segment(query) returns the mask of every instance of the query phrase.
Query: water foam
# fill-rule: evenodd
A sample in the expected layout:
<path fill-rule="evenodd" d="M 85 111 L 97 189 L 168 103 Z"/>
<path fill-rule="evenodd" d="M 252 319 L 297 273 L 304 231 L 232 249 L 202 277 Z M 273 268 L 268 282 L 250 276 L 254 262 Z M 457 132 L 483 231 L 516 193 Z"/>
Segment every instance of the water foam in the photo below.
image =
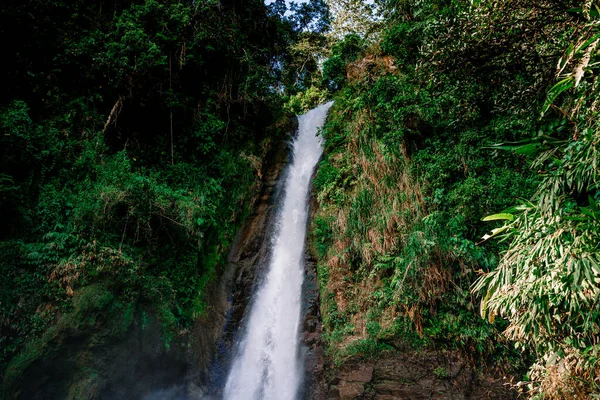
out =
<path fill-rule="evenodd" d="M 298 353 L 301 304 L 301 290 L 304 278 L 304 249 L 308 212 L 308 192 L 313 171 L 322 153 L 322 139 L 317 134 L 318 129 L 323 125 L 332 102 L 320 106 L 299 117 L 298 135 L 293 142 L 293 158 L 285 179 L 283 202 L 277 220 L 276 236 L 273 243 L 271 261 L 264 281 L 256 292 L 247 320 L 243 337 L 238 346 L 237 353 L 227 380 L 223 397 L 228 400 L 246 400 L 255 399 L 292 400 L 296 398 L 303 375 L 303 370 Z"/>

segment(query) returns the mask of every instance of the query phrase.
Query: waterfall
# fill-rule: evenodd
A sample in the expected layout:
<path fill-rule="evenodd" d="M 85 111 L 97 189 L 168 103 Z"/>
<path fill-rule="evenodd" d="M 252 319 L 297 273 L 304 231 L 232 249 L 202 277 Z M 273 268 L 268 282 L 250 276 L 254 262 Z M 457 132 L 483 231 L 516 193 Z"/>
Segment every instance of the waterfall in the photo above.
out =
<path fill-rule="evenodd" d="M 304 250 L 308 211 L 308 192 L 312 173 L 322 153 L 322 141 L 316 132 L 323 125 L 332 102 L 320 106 L 299 117 L 298 136 L 293 140 L 292 161 L 285 179 L 283 200 L 276 222 L 275 236 L 272 241 L 271 260 L 263 282 L 256 292 L 247 318 L 243 336 L 239 344 L 224 390 L 224 398 L 228 400 L 272 399 L 277 400 L 295 400 L 303 375 L 303 367 L 299 355 L 299 328 L 301 308 L 301 290 L 304 278 Z"/>

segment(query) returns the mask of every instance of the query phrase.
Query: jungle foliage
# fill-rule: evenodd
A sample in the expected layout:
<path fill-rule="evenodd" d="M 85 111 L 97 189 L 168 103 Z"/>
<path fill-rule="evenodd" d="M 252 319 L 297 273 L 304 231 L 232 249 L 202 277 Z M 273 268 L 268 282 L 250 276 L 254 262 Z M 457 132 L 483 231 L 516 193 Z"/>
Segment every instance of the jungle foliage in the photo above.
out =
<path fill-rule="evenodd" d="M 327 26 L 324 2 L 315 1 L 299 6 L 294 14 L 285 16 L 285 5 L 280 0 L 268 8 L 261 0 L 188 1 L 166 0 L 94 1 L 25 1 L 0 4 L 0 31 L 5 40 L 0 115 L 0 368 L 5 396 L 11 393 L 29 365 L 44 356 L 48 344 L 70 329 L 89 335 L 116 323 L 110 334 L 118 335 L 128 330 L 133 310 L 141 308 L 156 315 L 163 327 L 165 345 L 195 322 L 204 311 L 204 288 L 217 274 L 225 253 L 259 186 L 261 163 L 272 142 L 286 133 L 281 91 L 293 93 L 303 87 L 306 74 L 298 69 L 317 68 L 308 60 L 302 65 L 291 49 L 304 36 Z"/>
<path fill-rule="evenodd" d="M 258 188 L 262 163 L 271 143 L 285 133 L 285 119 L 332 97 L 336 100 L 325 128 L 326 150 L 314 182 L 318 206 L 312 225 L 311 245 L 318 259 L 322 315 L 330 355 L 338 362 L 348 356 L 373 357 L 383 352 L 429 348 L 459 351 L 477 366 L 522 374 L 532 397 L 552 399 L 592 398 L 599 396 L 600 196 L 598 189 L 598 56 L 600 5 L 590 0 L 378 0 L 376 21 L 366 17 L 376 8 L 353 0 L 316 0 L 293 5 L 291 15 L 284 0 L 276 0 L 267 7 L 259 0 L 159 0 L 95 1 L 33 1 L 0 3 L 0 31 L 6 39 L 0 110 L 0 373 L 6 397 L 17 392 L 21 376 L 67 334 L 120 336 L 129 329 L 137 309 L 153 314 L 160 321 L 166 346 L 203 316 L 205 287 L 218 274 L 224 255 Z"/>
<path fill-rule="evenodd" d="M 312 245 L 318 259 L 323 317 L 330 353 L 338 360 L 352 354 L 370 358 L 382 351 L 429 347 L 458 350 L 480 367 L 525 372 L 530 395 L 542 398 L 588 398 L 599 393 L 598 359 L 600 271 L 599 267 L 597 95 L 597 5 L 590 1 L 503 1 L 390 0 L 377 2 L 384 21 L 377 44 L 361 43 L 361 37 L 353 34 L 337 44 L 323 67 L 324 86 L 334 93 L 335 103 L 323 132 L 327 153 L 314 180 L 319 205 L 312 228 Z"/>

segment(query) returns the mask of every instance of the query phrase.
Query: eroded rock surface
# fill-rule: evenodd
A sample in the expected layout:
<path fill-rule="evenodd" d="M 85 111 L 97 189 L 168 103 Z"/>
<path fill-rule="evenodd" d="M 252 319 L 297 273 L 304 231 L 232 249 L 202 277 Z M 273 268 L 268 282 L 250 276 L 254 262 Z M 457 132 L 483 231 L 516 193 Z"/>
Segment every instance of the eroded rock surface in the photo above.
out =
<path fill-rule="evenodd" d="M 386 355 L 374 361 L 348 360 L 338 367 L 327 366 L 327 378 L 322 380 L 311 398 L 321 400 L 340 400 L 360 399 L 383 400 L 399 399 L 422 400 L 436 399 L 441 400 L 463 400 L 471 399 L 506 400 L 516 398 L 516 394 L 500 379 L 479 376 L 464 360 L 452 353 L 430 352 L 407 352 L 402 354 Z"/>
<path fill-rule="evenodd" d="M 222 321 L 218 337 L 210 338 L 198 342 L 214 357 L 211 364 L 206 364 L 206 374 L 199 375 L 192 380 L 202 383 L 205 394 L 218 397 L 221 393 L 232 360 L 234 343 L 240 333 L 239 328 L 243 326 L 246 308 L 250 302 L 255 289 L 259 285 L 269 260 L 271 243 L 269 239 L 274 228 L 273 224 L 279 191 L 281 190 L 280 179 L 288 160 L 288 147 L 286 142 L 282 141 L 273 147 L 262 170 L 262 184 L 260 192 L 252 207 L 251 214 L 247 217 L 234 242 L 228 256 L 228 262 L 217 289 L 220 300 L 213 303 L 223 302 L 223 307 L 207 315 L 207 319 L 218 319 Z M 201 350 L 196 350 L 195 354 L 202 354 Z"/>

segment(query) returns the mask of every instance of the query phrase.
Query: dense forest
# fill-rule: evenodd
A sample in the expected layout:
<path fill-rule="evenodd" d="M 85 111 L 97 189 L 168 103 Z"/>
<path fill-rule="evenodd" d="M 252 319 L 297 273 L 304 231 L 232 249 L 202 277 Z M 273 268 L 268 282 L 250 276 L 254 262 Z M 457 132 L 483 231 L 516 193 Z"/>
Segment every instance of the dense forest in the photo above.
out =
<path fill-rule="evenodd" d="M 290 136 L 294 116 L 330 99 L 335 101 L 324 129 L 325 151 L 313 182 L 314 207 L 308 246 L 316 259 L 326 355 L 334 366 L 350 358 L 366 359 L 429 350 L 457 352 L 480 372 L 512 377 L 512 384 L 527 399 L 588 399 L 600 397 L 600 171 L 600 128 L 598 124 L 600 5 L 591 0 L 318 0 L 296 3 L 229 0 L 33 1 L 0 4 L 0 30 L 5 43 L 0 112 L 0 397 L 23 398 L 31 370 L 66 349 L 73 338 L 87 337 L 96 346 L 109 346 L 131 329 L 136 320 L 156 319 L 166 350 L 207 313 L 206 287 L 220 278 L 233 237 L 249 213 L 260 188 L 263 168 L 274 145 Z M 97 373 L 83 357 L 76 364 L 80 383 L 55 398 L 92 398 Z"/>
<path fill-rule="evenodd" d="M 166 347 L 176 333 L 190 326 L 206 309 L 203 294 L 207 282 L 213 280 L 260 180 L 261 162 L 271 143 L 283 134 L 286 121 L 280 92 L 288 80 L 280 66 L 290 57 L 288 49 L 307 23 L 314 23 L 315 5 L 306 5 L 291 18 L 282 18 L 275 6 L 267 9 L 261 1 L 153 1 L 58 1 L 4 2 L 0 7 L 0 25 L 8 56 L 5 61 L 0 109 L 0 153 L 0 217 L 3 221 L 0 236 L 0 359 L 5 397 L 17 389 L 25 369 L 50 351 L 60 351 L 60 342 L 71 334 L 96 336 L 101 341 L 127 331 L 138 309 L 151 310 L 161 322 Z"/>
<path fill-rule="evenodd" d="M 592 398 L 599 393 L 598 339 L 600 334 L 598 307 L 600 291 L 598 158 L 597 81 L 598 7 L 592 1 L 392 1 L 380 3 L 383 21 L 376 37 L 349 35 L 332 47 L 332 56 L 323 65 L 324 84 L 335 91 L 336 102 L 325 130 L 326 154 L 315 180 L 319 209 L 313 223 L 313 246 L 319 258 L 323 316 L 330 351 L 339 358 L 355 354 L 376 356 L 382 352 L 432 347 L 461 351 L 484 369 L 498 369 L 514 374 L 534 398 Z"/>

